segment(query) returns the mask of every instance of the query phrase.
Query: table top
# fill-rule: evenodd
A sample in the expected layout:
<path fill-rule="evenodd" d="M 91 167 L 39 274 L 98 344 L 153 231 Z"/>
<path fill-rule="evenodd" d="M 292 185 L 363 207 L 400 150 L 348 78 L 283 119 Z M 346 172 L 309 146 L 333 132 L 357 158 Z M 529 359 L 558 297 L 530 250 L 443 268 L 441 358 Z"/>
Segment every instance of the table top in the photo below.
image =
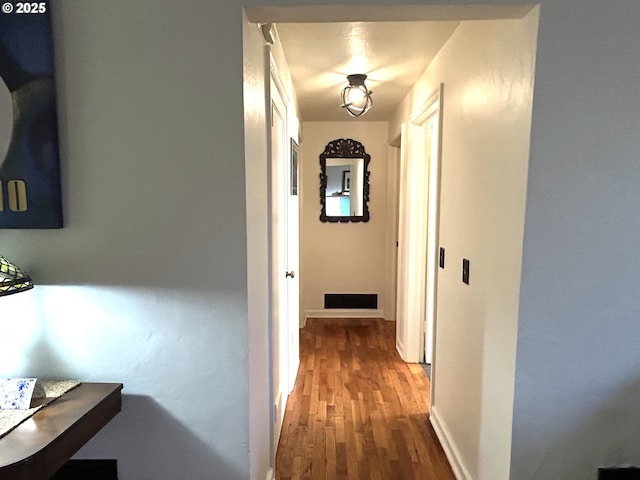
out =
<path fill-rule="evenodd" d="M 76 452 L 121 410 L 121 391 L 124 385 L 117 383 L 82 383 L 37 412 L 30 418 L 0 439 L 0 480 L 47 480 Z"/>

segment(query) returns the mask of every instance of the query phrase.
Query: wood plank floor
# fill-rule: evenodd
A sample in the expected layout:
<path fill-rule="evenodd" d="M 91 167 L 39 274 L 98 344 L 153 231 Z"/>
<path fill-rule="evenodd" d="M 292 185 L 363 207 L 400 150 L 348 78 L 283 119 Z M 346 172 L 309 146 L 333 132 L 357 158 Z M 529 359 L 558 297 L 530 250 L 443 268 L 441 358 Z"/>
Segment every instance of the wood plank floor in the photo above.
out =
<path fill-rule="evenodd" d="M 289 398 L 276 459 L 276 480 L 456 480 L 428 419 L 429 401 L 429 381 L 420 365 L 403 363 L 395 349 L 395 322 L 370 319 L 309 319 L 300 336 L 301 363 L 294 390 Z"/>

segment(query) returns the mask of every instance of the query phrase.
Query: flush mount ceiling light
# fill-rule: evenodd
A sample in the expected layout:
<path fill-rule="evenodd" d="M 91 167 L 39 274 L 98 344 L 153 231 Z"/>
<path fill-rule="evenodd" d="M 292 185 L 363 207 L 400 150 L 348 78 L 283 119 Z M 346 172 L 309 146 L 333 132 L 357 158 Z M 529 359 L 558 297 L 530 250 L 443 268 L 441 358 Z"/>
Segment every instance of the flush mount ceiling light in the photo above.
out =
<path fill-rule="evenodd" d="M 371 97 L 372 93 L 366 86 L 365 81 L 368 75 L 362 74 L 354 74 L 346 76 L 349 83 L 342 91 L 341 97 L 343 102 L 342 106 L 352 117 L 358 117 L 364 115 L 371 107 L 373 102 Z"/>
<path fill-rule="evenodd" d="M 0 257 L 0 297 L 28 290 L 33 288 L 33 283 L 29 275 L 24 272 L 24 271 L 1 256 Z"/>

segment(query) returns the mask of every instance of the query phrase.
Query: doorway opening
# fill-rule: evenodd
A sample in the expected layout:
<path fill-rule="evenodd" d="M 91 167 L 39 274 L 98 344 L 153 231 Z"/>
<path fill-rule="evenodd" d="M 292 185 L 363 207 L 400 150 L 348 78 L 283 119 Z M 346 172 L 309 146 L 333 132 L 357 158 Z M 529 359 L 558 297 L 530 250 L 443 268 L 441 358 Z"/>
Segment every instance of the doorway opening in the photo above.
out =
<path fill-rule="evenodd" d="M 308 23 L 312 20 L 320 22 L 332 22 L 338 19 L 341 21 L 375 21 L 381 19 L 389 19 L 402 20 L 401 16 L 405 15 L 404 19 L 412 18 L 413 19 L 418 18 L 415 14 L 416 10 L 411 8 L 406 11 L 398 7 L 393 7 L 394 14 L 390 15 L 390 10 L 380 7 L 375 7 L 371 10 L 367 9 L 366 18 L 362 18 L 362 13 L 355 8 L 346 7 L 345 11 L 340 10 L 342 7 L 331 8 L 297 7 L 293 9 L 275 7 L 271 8 L 261 7 L 253 11 L 249 18 L 259 23 L 267 21 L 272 22 L 278 25 L 278 22 L 290 22 L 297 23 L 306 22 L 305 27 L 311 28 Z M 458 9 L 446 8 L 439 10 L 434 6 L 425 9 L 429 13 L 424 13 L 424 18 L 429 18 L 433 19 L 434 15 L 440 19 L 450 19 L 455 18 L 464 20 L 468 19 L 507 18 L 521 18 L 531 10 L 532 6 L 522 6 L 514 7 L 518 12 L 517 14 L 512 8 L 510 16 L 504 12 L 496 13 L 500 10 L 497 6 L 495 11 L 488 13 L 491 9 L 481 11 L 472 7 L 468 11 L 465 6 Z M 428 115 L 423 119 L 414 117 L 410 118 L 411 112 L 416 110 L 411 108 L 409 112 L 403 112 L 399 115 L 406 115 L 402 118 L 408 118 L 411 122 L 406 122 L 401 137 L 403 143 L 414 134 L 418 138 L 421 134 L 423 138 L 422 145 L 428 150 L 433 143 L 427 136 L 434 135 L 433 128 L 435 124 L 441 124 L 448 125 L 448 120 L 439 115 L 436 121 L 435 118 Z M 460 114 L 462 110 L 462 117 L 469 109 L 476 108 L 481 109 L 483 100 L 481 95 L 483 92 L 483 85 L 464 85 L 468 89 L 461 93 L 461 88 L 458 83 L 456 92 L 452 97 L 458 102 L 456 114 Z M 316 163 L 316 153 L 312 148 L 308 148 L 310 143 L 308 123 L 319 123 L 319 120 L 313 120 L 309 122 L 305 120 L 302 127 L 303 137 L 300 143 L 302 153 L 301 156 L 303 162 L 308 161 L 314 164 Z M 482 335 L 482 325 L 479 325 L 478 330 L 479 335 L 466 337 L 462 340 L 473 345 L 474 349 L 466 353 L 460 349 L 454 351 L 461 350 L 462 354 L 465 358 L 463 364 L 472 363 L 467 361 L 467 356 L 476 354 L 481 357 L 484 351 L 483 343 L 488 338 Z M 471 389 L 473 394 L 468 397 L 470 401 L 477 397 L 479 398 L 484 391 L 488 391 L 483 384 L 491 381 L 489 376 L 484 376 L 473 370 L 473 377 L 477 382 L 470 384 L 468 382 L 463 390 L 467 391 Z M 413 336 L 412 340 L 417 340 L 417 348 L 418 352 L 422 351 L 421 355 L 425 358 L 429 355 L 427 348 L 431 342 L 423 335 L 419 333 L 417 336 Z M 310 189 L 303 185 L 301 197 L 308 195 L 312 203 L 317 204 L 317 185 L 315 180 L 309 183 Z M 434 267 L 435 256 L 430 261 L 425 255 L 425 262 L 421 267 L 425 273 L 423 281 L 427 284 L 427 272 L 435 270 Z M 438 381 L 448 378 L 448 386 L 452 386 L 459 387 L 451 376 L 452 372 L 451 368 L 444 370 L 442 375 L 438 377 Z M 479 419 L 483 418 L 484 412 L 476 412 L 477 405 L 481 405 L 477 402 L 467 409 L 474 422 Z M 437 238 L 429 240 L 428 230 L 426 227 L 421 235 L 425 237 L 420 248 L 428 248 L 432 251 L 432 248 L 426 246 L 430 243 L 437 244 Z M 459 412 L 453 411 L 447 403 L 446 407 L 447 411 L 442 410 L 444 414 L 441 418 L 454 418 Z M 399 275 L 398 282 L 400 284 L 404 282 L 404 286 L 399 286 L 399 291 L 406 292 L 407 283 L 414 283 L 410 280 Z M 454 251 L 457 255 L 460 248 L 460 242 L 456 243 L 452 243 L 447 252 Z M 446 424 L 442 424 L 439 433 L 447 437 Z M 304 270 L 306 269 L 303 264 L 301 273 L 303 280 L 309 272 Z M 456 457 L 456 443 L 448 446 Z M 474 442 L 479 442 L 479 439 L 473 438 L 470 442 L 473 448 L 477 446 Z M 310 293 L 302 285 L 304 299 Z M 427 198 L 426 205 L 422 205 L 421 208 L 429 210 L 429 199 Z M 434 341 L 437 352 L 439 344 L 439 335 Z M 422 295 L 438 295 L 438 292 L 426 294 L 426 285 Z M 478 421 L 478 431 L 485 424 Z M 429 318 L 426 312 L 419 321 L 421 322 L 425 318 Z M 335 275 L 335 278 L 340 279 L 344 277 L 341 275 Z M 477 362 L 475 365 L 483 366 L 482 362 Z M 468 136 L 473 136 L 474 131 L 470 131 Z M 460 312 L 468 317 L 469 312 Z M 507 343 L 512 340 L 511 335 L 506 341 Z M 504 337 L 501 337 L 499 341 L 504 343 Z M 435 399 L 438 392 L 434 392 L 433 398 Z M 494 141 L 492 145 L 498 145 L 499 142 Z M 340 236 L 342 232 L 336 232 L 336 236 Z M 322 257 L 329 259 L 326 263 L 330 263 L 330 257 Z M 447 396 L 438 397 L 444 400 Z M 307 246 L 303 244 L 303 252 Z M 430 356 L 434 357 L 434 352 L 432 351 Z M 483 153 L 484 157 L 488 157 L 488 154 Z M 378 158 L 385 157 L 382 153 Z M 387 133 L 386 138 L 392 137 Z M 450 340 L 452 337 L 450 331 L 449 333 Z M 374 103 L 375 101 L 375 88 L 374 90 Z M 464 181 L 470 183 L 465 177 Z M 374 211 L 372 207 L 372 216 L 374 215 Z M 436 317 L 434 312 L 431 317 Z M 375 106 L 371 112 L 375 112 Z M 463 464 L 460 468 L 465 469 Z M 314 215 L 309 219 L 318 216 Z M 303 231 L 307 230 L 302 226 Z M 348 292 L 351 293 L 361 293 L 359 292 Z M 437 314 L 435 307 L 432 307 Z M 377 19 L 376 15 L 381 15 Z M 351 137 L 354 135 L 344 135 Z M 407 144 L 407 147 L 411 147 L 411 145 Z M 420 327 L 417 332 L 421 332 Z M 452 365 L 458 363 L 454 361 Z M 456 125 L 457 129 L 461 126 Z M 305 218 L 303 214 L 303 223 Z M 472 286 L 474 281 L 472 277 Z M 435 367 L 435 358 L 433 361 Z M 326 144 L 325 140 L 322 145 Z M 471 119 L 479 123 L 475 119 Z M 375 162 L 374 158 L 371 162 Z M 469 191 L 473 191 L 472 187 Z M 374 235 L 372 239 L 377 237 Z M 387 143 L 386 148 L 389 148 Z M 318 17 L 314 16 L 316 13 Z M 424 88 L 422 92 L 424 95 Z"/>
<path fill-rule="evenodd" d="M 400 197 L 398 271 L 399 278 L 397 320 L 399 324 L 397 346 L 399 352 L 405 361 L 423 364 L 431 381 L 432 395 L 435 389 L 435 376 L 433 372 L 437 293 L 437 264 L 439 213 L 442 116 L 442 108 L 444 85 L 440 84 L 438 88 L 415 110 L 402 130 L 401 147 Z"/>

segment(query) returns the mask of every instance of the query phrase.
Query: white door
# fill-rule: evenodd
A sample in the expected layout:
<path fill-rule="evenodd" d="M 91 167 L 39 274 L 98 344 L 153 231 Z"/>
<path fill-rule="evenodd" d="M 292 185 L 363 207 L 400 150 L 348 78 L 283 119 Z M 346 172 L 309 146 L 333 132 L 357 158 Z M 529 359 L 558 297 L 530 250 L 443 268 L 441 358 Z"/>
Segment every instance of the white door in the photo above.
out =
<path fill-rule="evenodd" d="M 289 379 L 288 354 L 288 340 L 289 336 L 287 319 L 288 315 L 287 292 L 287 246 L 286 189 L 287 183 L 284 176 L 286 155 L 286 108 L 275 84 L 271 80 L 271 181 L 272 243 L 272 352 L 272 370 L 274 413 L 274 438 L 273 453 L 275 454 L 281 430 L 285 408 Z"/>
<path fill-rule="evenodd" d="M 294 387 L 299 365 L 299 328 L 300 324 L 299 289 L 300 278 L 299 273 L 299 200 L 298 191 L 300 183 L 299 178 L 298 146 L 290 134 L 288 159 L 285 163 L 286 168 L 285 175 L 287 182 L 286 222 L 287 238 L 286 252 L 287 264 L 285 276 L 286 278 L 287 294 L 288 316 L 287 320 L 289 336 L 288 351 L 289 362 L 288 393 L 292 391 Z"/>
<path fill-rule="evenodd" d="M 437 283 L 436 257 L 438 238 L 438 214 L 439 180 L 441 101 L 443 86 L 436 90 L 412 116 L 410 124 L 403 128 L 401 146 L 400 220 L 398 261 L 397 348 L 403 360 L 413 363 L 422 362 L 434 363 L 432 347 L 435 336 L 435 307 Z M 432 367 L 432 387 L 434 376 Z"/>
<path fill-rule="evenodd" d="M 433 350 L 437 292 L 438 248 L 439 199 L 440 193 L 440 180 L 439 143 L 440 119 L 438 111 L 424 123 L 425 137 L 425 151 L 428 164 L 428 175 L 427 224 L 427 257 L 426 280 L 425 313 L 425 336 L 424 345 L 425 363 L 433 364 Z"/>
<path fill-rule="evenodd" d="M 274 416 L 274 455 L 276 450 L 281 431 L 287 398 L 293 388 L 299 363 L 299 277 L 298 188 L 297 148 L 292 143 L 287 127 L 287 109 L 281 92 L 272 77 L 270 88 L 271 94 L 271 193 L 272 229 L 272 361 Z"/>

